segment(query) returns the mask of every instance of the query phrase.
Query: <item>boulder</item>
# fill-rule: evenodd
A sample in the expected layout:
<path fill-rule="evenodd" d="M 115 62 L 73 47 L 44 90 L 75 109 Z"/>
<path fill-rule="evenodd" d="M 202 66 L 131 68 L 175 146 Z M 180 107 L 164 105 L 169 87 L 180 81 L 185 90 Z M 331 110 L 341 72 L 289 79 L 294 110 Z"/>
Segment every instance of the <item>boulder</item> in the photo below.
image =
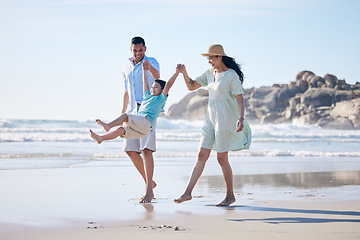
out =
<path fill-rule="evenodd" d="M 326 116 L 324 117 L 319 119 L 317 123 L 318 126 L 322 128 L 329 128 L 331 127 L 328 127 L 330 123 L 331 124 L 334 120 L 335 119 L 330 116 Z"/>
<path fill-rule="evenodd" d="M 278 113 L 275 113 L 271 112 L 273 113 L 268 113 L 263 116 L 262 117 L 260 121 L 260 124 L 263 124 L 277 122 L 275 121 L 282 117 L 282 115 Z"/>
<path fill-rule="evenodd" d="M 326 74 L 323 78 L 327 87 L 330 88 L 334 88 L 336 84 L 338 81 L 337 77 L 335 76 L 330 74 Z"/>
<path fill-rule="evenodd" d="M 307 81 L 303 80 L 298 80 L 296 83 L 297 88 L 298 86 L 299 92 L 304 93 L 309 87 L 309 85 Z"/>
<path fill-rule="evenodd" d="M 313 72 L 305 70 L 306 71 L 303 71 L 297 74 L 296 79 L 296 81 L 301 80 L 307 81 L 308 83 L 308 79 L 316 75 Z"/>
<path fill-rule="evenodd" d="M 301 97 L 301 102 L 303 105 L 315 107 L 326 106 L 331 106 L 334 102 L 335 91 L 337 91 L 333 89 L 321 88 L 311 88 L 306 91 Z"/>
<path fill-rule="evenodd" d="M 280 89 L 280 90 L 278 93 L 276 100 L 276 108 L 286 108 L 288 105 L 289 107 L 289 99 L 295 96 L 297 92 L 296 90 L 298 89 L 294 88 L 285 87 L 285 88 Z"/>
<path fill-rule="evenodd" d="M 354 128 L 355 129 L 360 130 L 360 119 L 356 119 L 352 120 L 352 121 Z"/>
<path fill-rule="evenodd" d="M 334 119 L 331 121 L 324 122 L 318 123 L 319 126 L 323 128 L 332 129 L 346 130 L 347 129 L 355 129 L 355 128 L 351 120 L 350 120 L 346 118 L 340 117 L 335 119 Z"/>
<path fill-rule="evenodd" d="M 308 82 L 309 82 L 310 87 L 316 87 L 314 88 L 320 87 L 324 84 L 324 80 L 319 76 L 313 75 L 315 76 L 310 77 Z"/>
<path fill-rule="evenodd" d="M 330 113 L 330 116 L 335 117 L 333 118 L 340 117 L 344 117 L 348 118 L 351 116 L 356 119 L 360 119 L 360 98 L 358 98 L 350 101 L 338 102 Z"/>
<path fill-rule="evenodd" d="M 314 112 L 310 113 L 303 115 L 300 117 L 299 116 L 299 120 L 301 123 L 312 124 L 316 124 L 321 117 L 318 113 Z"/>
<path fill-rule="evenodd" d="M 346 101 L 353 99 L 353 95 L 354 95 L 353 91 L 339 90 L 337 92 L 336 90 L 335 97 L 335 102 L 339 102 Z"/>
<path fill-rule="evenodd" d="M 166 116 L 170 118 L 175 118 L 173 119 L 181 118 L 185 118 L 190 120 L 203 119 L 205 118 L 208 102 L 208 91 L 203 89 L 194 92 L 192 92 L 187 95 L 178 103 L 171 106 Z"/>
<path fill-rule="evenodd" d="M 275 109 L 276 107 L 276 102 L 277 96 L 280 90 L 280 88 L 276 87 L 261 87 L 257 89 L 256 89 L 251 93 L 249 101 L 249 106 L 251 109 L 260 108 L 266 109 L 267 111 L 271 111 Z"/>

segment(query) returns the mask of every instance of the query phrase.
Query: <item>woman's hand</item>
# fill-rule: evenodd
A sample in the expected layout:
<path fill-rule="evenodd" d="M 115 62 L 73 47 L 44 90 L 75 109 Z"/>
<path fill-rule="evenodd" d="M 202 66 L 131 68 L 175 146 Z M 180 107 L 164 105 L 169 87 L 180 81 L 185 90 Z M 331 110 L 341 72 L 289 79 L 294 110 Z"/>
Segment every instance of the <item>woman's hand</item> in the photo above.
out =
<path fill-rule="evenodd" d="M 176 71 L 178 71 L 180 73 L 185 74 L 186 72 L 186 70 L 185 65 L 181 64 L 177 64 Z"/>
<path fill-rule="evenodd" d="M 176 72 L 177 72 L 181 73 L 182 71 L 183 65 L 181 64 L 177 64 L 176 68 Z"/>
<path fill-rule="evenodd" d="M 241 132 L 243 130 L 244 124 L 243 125 L 244 118 L 242 117 L 241 116 L 237 122 L 236 128 L 235 132 Z"/>

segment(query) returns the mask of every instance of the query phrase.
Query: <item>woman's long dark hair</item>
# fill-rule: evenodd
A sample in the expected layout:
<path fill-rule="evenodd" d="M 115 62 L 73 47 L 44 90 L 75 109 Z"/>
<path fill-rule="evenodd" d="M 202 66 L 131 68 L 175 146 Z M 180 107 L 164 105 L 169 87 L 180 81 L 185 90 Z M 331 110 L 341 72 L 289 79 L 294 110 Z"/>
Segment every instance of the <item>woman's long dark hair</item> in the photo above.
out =
<path fill-rule="evenodd" d="M 243 83 L 244 79 L 244 77 L 243 73 L 239 64 L 237 64 L 234 58 L 226 56 L 222 56 L 222 61 L 224 62 L 225 66 L 232 69 L 238 74 L 240 82 Z"/>

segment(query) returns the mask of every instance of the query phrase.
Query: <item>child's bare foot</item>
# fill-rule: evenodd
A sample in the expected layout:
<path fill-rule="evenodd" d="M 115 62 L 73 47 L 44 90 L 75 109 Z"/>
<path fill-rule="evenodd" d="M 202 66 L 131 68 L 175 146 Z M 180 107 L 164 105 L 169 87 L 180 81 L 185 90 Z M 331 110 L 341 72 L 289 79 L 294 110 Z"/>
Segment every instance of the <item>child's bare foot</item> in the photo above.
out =
<path fill-rule="evenodd" d="M 107 130 L 107 132 L 111 129 L 110 126 L 99 119 L 96 119 L 96 121 L 99 125 L 103 127 L 106 132 Z"/>
<path fill-rule="evenodd" d="M 233 196 L 229 197 L 226 197 L 222 202 L 215 206 L 228 206 L 235 202 L 235 197 Z"/>
<path fill-rule="evenodd" d="M 102 136 L 100 136 L 95 133 L 90 129 L 90 136 L 99 144 L 103 141 L 101 137 Z"/>
<path fill-rule="evenodd" d="M 174 199 L 174 202 L 177 203 L 181 203 L 185 201 L 188 201 L 192 199 L 192 196 L 189 194 L 183 194 L 180 198 L 176 199 Z"/>
<path fill-rule="evenodd" d="M 154 194 L 152 193 L 148 193 L 150 194 L 145 194 L 147 195 L 143 196 L 140 202 L 141 203 L 149 203 L 153 200 L 154 196 Z"/>

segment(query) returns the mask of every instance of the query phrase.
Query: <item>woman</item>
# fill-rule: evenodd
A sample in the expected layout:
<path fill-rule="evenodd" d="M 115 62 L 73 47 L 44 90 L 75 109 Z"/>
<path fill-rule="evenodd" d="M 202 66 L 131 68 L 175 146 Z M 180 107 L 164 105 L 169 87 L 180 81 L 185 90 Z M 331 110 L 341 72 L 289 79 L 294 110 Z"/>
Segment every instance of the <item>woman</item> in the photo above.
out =
<path fill-rule="evenodd" d="M 228 161 L 228 151 L 235 151 L 249 148 L 251 141 L 251 131 L 248 123 L 244 115 L 244 105 L 242 84 L 243 80 L 243 74 L 234 59 L 226 55 L 222 46 L 218 44 L 209 46 L 207 53 L 201 55 L 208 57 L 208 61 L 212 68 L 208 70 L 194 81 L 188 75 L 184 65 L 182 65 L 180 71 L 183 75 L 187 88 L 191 91 L 195 90 L 203 86 L 208 86 L 209 98 L 206 120 L 202 129 L 202 133 L 197 161 L 194 167 L 185 191 L 181 197 L 173 200 L 177 203 L 187 201 L 192 199 L 192 191 L 196 183 L 201 175 L 212 150 L 217 151 L 217 159 L 222 169 L 226 185 L 226 195 L 224 200 L 216 206 L 228 206 L 236 201 L 233 191 L 233 176 L 231 167 Z"/>

